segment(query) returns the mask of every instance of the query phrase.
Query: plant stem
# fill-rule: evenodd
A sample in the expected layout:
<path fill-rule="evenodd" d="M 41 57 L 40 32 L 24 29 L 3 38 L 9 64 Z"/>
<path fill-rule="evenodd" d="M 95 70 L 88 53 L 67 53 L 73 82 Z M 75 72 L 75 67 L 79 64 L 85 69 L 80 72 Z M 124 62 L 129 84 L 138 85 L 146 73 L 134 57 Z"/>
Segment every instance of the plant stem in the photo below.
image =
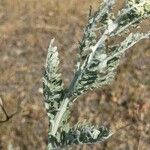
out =
<path fill-rule="evenodd" d="M 59 127 L 59 125 L 63 116 L 63 115 L 65 112 L 67 108 L 69 102 L 69 98 L 65 98 L 62 102 L 62 103 L 57 114 L 56 113 L 56 118 L 55 116 L 53 127 L 52 125 L 51 135 L 55 136 L 55 134 L 56 134 Z"/>

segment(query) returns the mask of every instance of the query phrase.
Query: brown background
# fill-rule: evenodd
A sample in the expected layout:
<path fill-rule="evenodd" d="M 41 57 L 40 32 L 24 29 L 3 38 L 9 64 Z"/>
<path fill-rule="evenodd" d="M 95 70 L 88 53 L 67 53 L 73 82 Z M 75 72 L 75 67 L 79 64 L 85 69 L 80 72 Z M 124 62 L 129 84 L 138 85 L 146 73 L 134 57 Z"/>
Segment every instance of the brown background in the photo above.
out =
<path fill-rule="evenodd" d="M 65 84 L 67 86 L 73 75 L 73 70 L 76 60 L 76 56 L 78 45 L 78 40 L 80 40 L 82 34 L 82 30 L 85 23 L 90 5 L 92 5 L 95 9 L 98 4 L 97 0 L 40 0 L 0 0 L 0 96 L 3 100 L 4 106 L 8 114 L 11 114 L 16 111 L 18 102 L 20 103 L 19 112 L 7 122 L 0 124 L 0 150 L 45 150 L 47 141 L 48 121 L 45 109 L 43 103 L 43 98 L 41 93 L 42 81 L 42 69 L 45 61 L 48 45 L 51 40 L 54 36 L 59 50 L 61 62 L 60 69 L 62 73 Z M 94 145 L 86 145 L 75 147 L 74 149 L 79 149 L 88 150 L 92 149 L 97 150 L 149 150 L 150 146 L 150 77 L 149 73 L 150 69 L 150 44 L 149 40 L 143 40 L 131 48 L 120 66 L 114 83 L 110 86 L 105 87 L 102 89 L 98 89 L 83 96 L 76 102 L 72 112 L 71 122 L 74 123 L 86 120 L 91 122 L 94 124 L 106 125 L 116 132 L 110 139 L 105 142 Z M 143 25 L 143 30 L 150 30 L 150 21 L 146 20 Z M 0 118 L 1 120 L 5 119 L 4 113 L 0 109 Z M 123 1 L 117 3 L 117 8 L 121 6 Z M 130 123 L 130 125 L 120 130 L 118 129 L 125 126 Z"/>

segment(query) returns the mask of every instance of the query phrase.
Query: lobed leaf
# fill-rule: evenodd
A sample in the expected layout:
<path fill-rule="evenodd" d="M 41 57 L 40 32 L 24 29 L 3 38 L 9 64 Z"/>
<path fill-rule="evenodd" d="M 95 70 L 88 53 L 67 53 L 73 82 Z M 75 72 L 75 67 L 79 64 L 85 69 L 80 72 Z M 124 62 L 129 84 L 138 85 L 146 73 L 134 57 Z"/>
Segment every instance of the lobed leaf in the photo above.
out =
<path fill-rule="evenodd" d="M 55 150 L 56 147 L 57 148 L 61 147 L 62 148 L 67 146 L 83 144 L 90 144 L 99 142 L 103 141 L 107 139 L 112 135 L 111 131 L 107 128 L 103 126 L 101 126 L 99 127 L 84 123 L 85 124 L 78 124 L 74 126 L 75 127 L 69 129 L 68 132 L 62 131 L 59 136 L 59 140 L 58 140 L 53 136 L 51 135 L 49 139 L 49 140 L 54 142 L 52 144 Z"/>

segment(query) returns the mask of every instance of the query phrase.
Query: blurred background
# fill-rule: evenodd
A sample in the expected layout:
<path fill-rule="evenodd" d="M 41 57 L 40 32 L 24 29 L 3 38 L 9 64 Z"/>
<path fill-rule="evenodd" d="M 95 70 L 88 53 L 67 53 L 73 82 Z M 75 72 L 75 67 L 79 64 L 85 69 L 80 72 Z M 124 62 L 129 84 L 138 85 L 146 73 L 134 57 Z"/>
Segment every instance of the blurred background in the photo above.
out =
<path fill-rule="evenodd" d="M 3 102 L 3 106 L 9 116 L 18 110 L 16 114 L 6 122 L 0 123 L 0 150 L 46 150 L 48 127 L 48 120 L 44 106 L 42 92 L 42 73 L 50 40 L 55 37 L 55 42 L 58 47 L 61 61 L 60 67 L 66 87 L 68 85 L 73 76 L 74 66 L 76 62 L 76 54 L 78 50 L 78 42 L 81 38 L 83 29 L 87 19 L 88 11 L 91 4 L 95 8 L 99 4 L 97 0 L 40 0 L 0 0 L 0 98 Z M 143 40 L 130 49 L 118 69 L 116 78 L 113 84 L 104 88 L 95 90 L 94 92 L 89 92 L 77 100 L 72 110 L 71 123 L 73 124 L 79 121 L 88 121 L 94 124 L 104 125 L 111 128 L 115 133 L 111 138 L 104 142 L 91 145 L 83 145 L 71 148 L 77 150 L 150 150 L 150 40 Z M 150 21 L 146 19 L 143 23 L 143 30 L 150 30 Z M 0 121 L 5 120 L 5 113 L 0 108 Z M 118 9 L 122 8 L 123 1 L 118 1 L 115 7 Z"/>

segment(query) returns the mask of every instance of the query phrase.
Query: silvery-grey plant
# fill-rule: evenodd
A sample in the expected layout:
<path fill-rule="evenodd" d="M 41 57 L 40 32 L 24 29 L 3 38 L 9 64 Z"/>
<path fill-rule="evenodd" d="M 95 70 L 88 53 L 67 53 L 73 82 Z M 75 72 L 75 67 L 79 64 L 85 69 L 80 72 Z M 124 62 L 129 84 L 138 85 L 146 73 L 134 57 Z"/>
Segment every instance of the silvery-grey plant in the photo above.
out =
<path fill-rule="evenodd" d="M 121 11 L 118 11 L 116 17 L 112 11 L 113 4 L 114 5 L 116 0 L 103 0 L 97 11 L 93 12 L 91 8 L 87 24 L 84 29 L 83 37 L 79 44 L 79 49 L 78 58 L 75 71 L 74 76 L 68 88 L 64 88 L 64 85 L 61 78 L 61 74 L 59 72 L 59 61 L 57 47 L 53 46 L 54 42 L 54 38 L 51 42 L 48 51 L 44 73 L 43 84 L 43 89 L 45 105 L 49 119 L 48 147 L 49 150 L 62 148 L 62 147 L 71 145 L 76 144 L 93 143 L 102 141 L 108 138 L 113 134 L 107 127 L 101 126 L 95 126 L 88 123 L 78 123 L 71 128 L 69 124 L 70 109 L 77 98 L 89 90 L 102 87 L 111 83 L 116 75 L 116 70 L 119 64 L 122 57 L 128 49 L 141 40 L 145 39 L 150 37 L 150 32 L 144 33 L 139 33 L 137 30 L 136 33 L 131 33 L 133 27 L 138 27 L 142 20 L 150 16 L 150 0 L 127 0 L 124 7 Z M 116 39 L 121 36 L 126 38 L 122 41 L 108 46 L 106 41 L 112 38 Z"/>

